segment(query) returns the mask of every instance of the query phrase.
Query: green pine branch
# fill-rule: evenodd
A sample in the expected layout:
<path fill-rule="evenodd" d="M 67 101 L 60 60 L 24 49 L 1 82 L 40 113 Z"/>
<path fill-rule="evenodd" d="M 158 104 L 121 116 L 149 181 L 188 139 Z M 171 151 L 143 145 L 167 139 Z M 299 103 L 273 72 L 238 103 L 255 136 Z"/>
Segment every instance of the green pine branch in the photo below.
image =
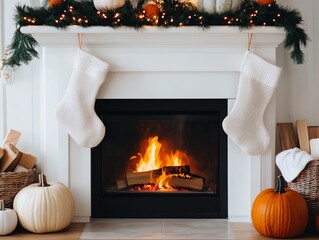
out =
<path fill-rule="evenodd" d="M 9 57 L 4 64 L 14 66 L 21 66 L 21 64 L 28 64 L 34 57 L 38 57 L 38 53 L 35 49 L 38 45 L 35 39 L 29 34 L 24 34 L 20 32 L 20 27 L 31 25 L 40 25 L 53 26 L 57 28 L 64 28 L 71 25 L 77 25 L 85 27 L 94 26 L 106 26 L 115 28 L 121 26 L 127 26 L 137 29 L 146 25 L 154 25 L 145 18 L 139 18 L 143 11 L 143 6 L 144 0 L 140 0 L 136 9 L 133 8 L 131 2 L 127 0 L 123 6 L 115 10 L 108 10 L 102 13 L 98 13 L 91 1 L 85 0 L 80 1 L 70 0 L 65 0 L 62 4 L 49 8 L 47 2 L 41 7 L 33 8 L 26 6 L 17 6 L 16 9 L 15 21 L 19 27 L 14 35 L 9 50 Z M 249 0 L 243 0 L 238 10 L 221 13 L 216 13 L 210 14 L 206 12 L 201 12 L 189 5 L 189 3 L 183 3 L 176 0 L 164 0 L 161 4 L 161 8 L 166 14 L 160 17 L 156 26 L 161 27 L 177 27 L 181 24 L 184 26 L 193 26 L 208 27 L 216 25 L 229 25 L 236 26 L 241 29 L 264 25 L 284 28 L 286 33 L 284 44 L 285 48 L 290 49 L 290 56 L 295 63 L 299 64 L 304 62 L 304 54 L 301 48 L 306 47 L 309 37 L 301 27 L 303 21 L 300 12 L 294 9 L 283 8 L 277 4 L 270 5 L 259 5 L 257 1 Z M 72 6 L 73 11 L 69 11 L 69 6 Z M 117 13 L 121 16 L 116 20 Z M 105 19 L 103 13 L 107 16 Z M 61 21 L 62 14 L 64 16 Z M 77 21 L 81 18 L 82 21 Z"/>

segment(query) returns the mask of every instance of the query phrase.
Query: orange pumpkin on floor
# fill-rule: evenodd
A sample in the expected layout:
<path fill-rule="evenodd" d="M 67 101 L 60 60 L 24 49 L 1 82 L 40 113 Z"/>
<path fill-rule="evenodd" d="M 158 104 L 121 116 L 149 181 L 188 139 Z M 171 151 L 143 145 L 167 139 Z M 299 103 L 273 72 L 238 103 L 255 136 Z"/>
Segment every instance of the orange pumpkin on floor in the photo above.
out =
<path fill-rule="evenodd" d="M 49 7 L 53 7 L 54 5 L 58 5 L 64 2 L 64 0 L 50 0 L 49 3 Z"/>
<path fill-rule="evenodd" d="M 266 237 L 277 238 L 289 238 L 300 235 L 305 231 L 308 221 L 308 207 L 303 197 L 298 192 L 285 188 L 284 187 L 284 180 L 282 176 L 278 176 L 278 184 L 276 189 L 270 188 L 263 191 L 257 196 L 253 204 L 251 214 L 253 225 L 258 232 Z"/>
<path fill-rule="evenodd" d="M 275 0 L 258 0 L 258 4 L 261 5 L 269 5 L 270 4 L 271 5 L 275 3 Z"/>

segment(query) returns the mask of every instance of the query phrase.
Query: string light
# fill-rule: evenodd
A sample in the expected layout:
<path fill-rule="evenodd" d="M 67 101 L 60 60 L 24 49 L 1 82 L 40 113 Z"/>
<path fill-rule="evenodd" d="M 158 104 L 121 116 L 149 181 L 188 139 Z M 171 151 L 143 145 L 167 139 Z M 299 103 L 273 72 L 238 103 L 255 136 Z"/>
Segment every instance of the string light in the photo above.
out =
<path fill-rule="evenodd" d="M 190 14 L 185 18 L 189 20 L 179 21 L 176 23 L 176 20 L 172 14 L 174 14 L 174 11 L 178 11 L 177 7 L 178 8 L 184 8 L 183 4 L 176 0 L 172 0 L 174 4 L 171 10 L 173 11 L 168 18 L 167 21 L 161 23 L 165 25 L 174 24 L 174 26 L 182 26 L 194 23 L 190 21 L 193 17 L 197 19 L 197 24 L 203 25 L 203 16 L 199 15 L 195 12 Z M 79 16 L 72 5 L 69 5 L 57 19 L 53 19 L 56 24 L 61 24 L 67 17 L 67 12 L 69 12 L 73 15 L 70 16 L 74 24 L 88 24 L 89 20 L 84 16 L 77 18 L 76 15 Z M 154 16 L 147 18 L 146 16 L 145 9 L 141 12 L 136 14 L 136 19 L 142 21 L 146 21 L 150 24 L 155 25 L 159 25 L 159 19 L 166 19 L 166 12 L 160 12 L 159 16 Z M 248 15 L 248 20 L 250 25 L 253 25 L 255 20 L 259 13 L 259 9 L 249 9 L 250 13 L 246 15 Z M 229 18 L 228 16 L 224 16 L 225 24 L 230 25 L 236 24 L 236 25 L 240 22 L 240 18 Z M 117 24 L 121 22 L 121 12 L 116 12 L 113 16 L 113 24 Z M 106 19 L 111 16 L 104 12 L 97 10 L 96 13 L 100 18 Z M 35 24 L 37 20 L 23 16 L 23 20 L 29 23 Z M 281 17 L 281 13 L 275 13 L 275 17 L 273 17 L 271 22 L 274 24 L 277 22 L 277 18 Z M 266 21 L 260 23 L 258 19 L 259 24 L 263 26 L 268 25 Z M 268 8 L 272 6 L 272 4 L 268 4 Z M 243 12 L 246 12 L 246 9 L 243 9 Z"/>

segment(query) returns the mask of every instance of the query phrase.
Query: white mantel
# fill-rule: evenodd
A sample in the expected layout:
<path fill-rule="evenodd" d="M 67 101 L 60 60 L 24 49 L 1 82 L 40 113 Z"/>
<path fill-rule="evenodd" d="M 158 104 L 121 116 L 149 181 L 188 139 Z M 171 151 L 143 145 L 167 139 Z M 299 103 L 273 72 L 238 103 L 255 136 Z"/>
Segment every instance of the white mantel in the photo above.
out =
<path fill-rule="evenodd" d="M 39 78 L 39 86 L 34 87 L 34 92 L 39 94 L 39 102 L 34 102 L 34 111 L 33 115 L 39 119 L 40 129 L 33 133 L 39 136 L 41 144 L 40 149 L 41 169 L 50 179 L 62 182 L 69 186 L 75 198 L 76 204 L 76 221 L 88 221 L 90 214 L 90 150 L 77 146 L 60 127 L 54 115 L 55 108 L 65 92 L 72 70 L 72 65 L 78 44 L 78 33 L 83 33 L 83 49 L 102 59 L 110 64 L 110 72 L 98 95 L 99 98 L 227 98 L 231 109 L 236 97 L 240 66 L 248 43 L 248 34 L 253 32 L 252 51 L 272 63 L 276 64 L 276 48 L 284 40 L 284 30 L 273 27 L 260 27 L 241 31 L 236 27 L 213 27 L 206 29 L 195 27 L 188 27 L 161 29 L 153 27 L 144 28 L 137 31 L 129 28 L 114 29 L 106 27 L 92 27 L 88 28 L 72 27 L 62 30 L 44 26 L 22 27 L 22 32 L 32 34 L 40 44 L 40 67 L 35 67 L 35 77 Z M 228 141 L 228 177 L 229 219 L 233 221 L 249 221 L 250 207 L 256 195 L 263 189 L 274 186 L 275 126 L 275 99 L 272 99 L 266 113 L 266 123 L 272 140 L 269 148 L 264 154 L 256 156 L 248 156 L 243 154 L 233 142 Z"/>

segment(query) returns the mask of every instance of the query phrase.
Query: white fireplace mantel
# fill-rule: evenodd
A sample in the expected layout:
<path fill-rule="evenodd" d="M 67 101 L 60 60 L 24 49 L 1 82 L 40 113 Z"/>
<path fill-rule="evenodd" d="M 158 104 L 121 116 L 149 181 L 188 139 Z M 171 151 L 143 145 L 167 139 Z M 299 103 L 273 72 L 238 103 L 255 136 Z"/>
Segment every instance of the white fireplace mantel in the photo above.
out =
<path fill-rule="evenodd" d="M 40 66 L 34 66 L 39 85 L 34 87 L 34 92 L 39 94 L 39 101 L 34 102 L 34 117 L 39 119 L 40 128 L 33 133 L 39 136 L 41 144 L 40 149 L 41 169 L 50 179 L 62 182 L 70 187 L 76 202 L 76 216 L 75 221 L 88 221 L 90 216 L 90 150 L 77 146 L 64 130 L 59 125 L 54 115 L 54 110 L 64 94 L 72 71 L 72 66 L 78 43 L 78 33 L 83 33 L 83 48 L 87 51 L 110 64 L 110 70 L 106 82 L 102 87 L 97 98 L 224 98 L 228 99 L 229 111 L 232 107 L 236 97 L 240 66 L 245 52 L 248 46 L 249 33 L 253 33 L 251 51 L 272 63 L 276 64 L 276 49 L 282 42 L 285 36 L 283 29 L 272 27 L 258 27 L 240 31 L 238 27 L 216 26 L 206 29 L 195 27 L 165 28 L 148 27 L 137 30 L 123 27 L 115 29 L 107 27 L 93 27 L 85 28 L 74 26 L 61 30 L 52 27 L 42 26 L 21 27 L 21 32 L 32 34 L 39 43 Z M 249 221 L 251 204 L 258 193 L 263 189 L 274 186 L 275 126 L 275 99 L 273 98 L 266 111 L 265 122 L 272 140 L 269 148 L 264 154 L 256 156 L 247 156 L 229 139 L 228 144 L 228 203 L 229 219 L 233 221 Z"/>

